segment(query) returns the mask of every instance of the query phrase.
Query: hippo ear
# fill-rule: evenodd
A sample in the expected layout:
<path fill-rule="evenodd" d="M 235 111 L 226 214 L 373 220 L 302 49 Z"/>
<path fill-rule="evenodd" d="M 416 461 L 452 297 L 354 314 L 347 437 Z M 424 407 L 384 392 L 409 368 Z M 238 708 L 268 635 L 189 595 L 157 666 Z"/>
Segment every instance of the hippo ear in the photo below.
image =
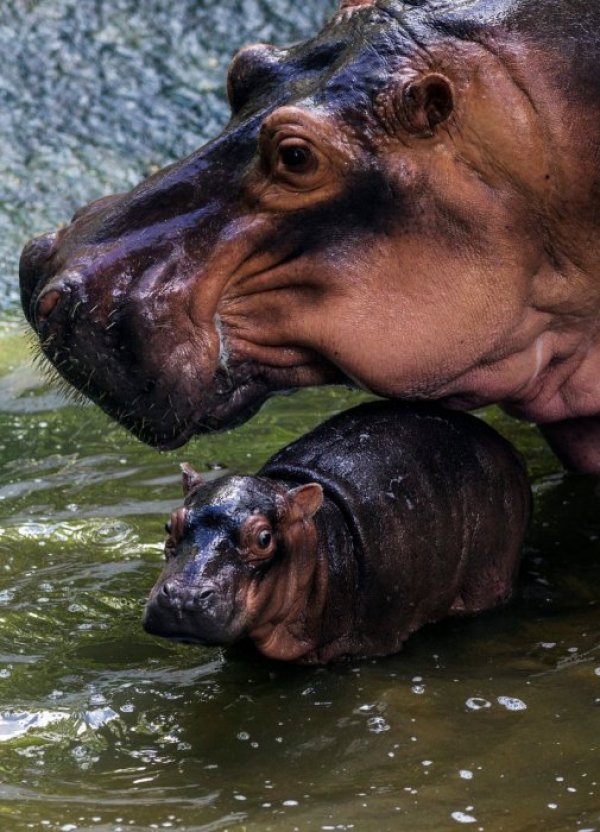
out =
<path fill-rule="evenodd" d="M 321 507 L 323 503 L 324 496 L 322 486 L 317 483 L 311 483 L 292 489 L 287 492 L 287 500 L 291 510 L 290 513 L 294 519 L 311 519 Z"/>
<path fill-rule="evenodd" d="M 184 463 L 180 466 L 182 473 L 182 481 L 184 497 L 188 495 L 192 490 L 204 482 L 203 477 L 197 472 L 188 463 Z"/>
<path fill-rule="evenodd" d="M 406 84 L 402 90 L 401 119 L 410 131 L 420 136 L 431 136 L 437 126 L 447 120 L 453 111 L 453 88 L 449 79 L 439 73 L 429 73 Z"/>

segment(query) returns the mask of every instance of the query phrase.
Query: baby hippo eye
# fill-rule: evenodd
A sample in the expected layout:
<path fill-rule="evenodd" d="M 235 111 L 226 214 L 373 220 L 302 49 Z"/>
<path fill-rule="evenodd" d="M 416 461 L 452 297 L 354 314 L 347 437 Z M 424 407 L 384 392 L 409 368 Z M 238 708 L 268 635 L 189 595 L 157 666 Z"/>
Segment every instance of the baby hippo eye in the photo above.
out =
<path fill-rule="evenodd" d="M 262 549 L 268 549 L 272 541 L 272 535 L 270 531 L 266 529 L 264 529 L 258 533 L 257 538 L 257 542 L 258 546 Z"/>
<path fill-rule="evenodd" d="M 249 561 L 267 560 L 275 553 L 276 547 L 276 543 L 272 528 L 267 518 L 264 515 L 256 514 L 248 518 L 245 522 L 241 530 L 241 538 L 240 543 Z"/>

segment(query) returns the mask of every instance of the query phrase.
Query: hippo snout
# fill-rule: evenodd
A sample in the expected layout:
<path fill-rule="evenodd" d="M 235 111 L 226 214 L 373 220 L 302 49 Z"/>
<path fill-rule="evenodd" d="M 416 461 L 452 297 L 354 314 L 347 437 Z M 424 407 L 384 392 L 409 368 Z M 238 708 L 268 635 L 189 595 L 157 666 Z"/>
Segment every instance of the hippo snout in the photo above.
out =
<path fill-rule="evenodd" d="M 199 587 L 189 588 L 174 580 L 168 580 L 163 583 L 158 595 L 160 602 L 184 610 L 199 608 L 209 610 L 211 606 L 218 602 L 217 587 L 213 584 L 204 584 Z"/>
<path fill-rule="evenodd" d="M 217 586 L 211 583 L 204 583 L 199 586 L 189 587 L 176 580 L 165 580 L 154 591 L 146 606 L 143 621 L 144 629 L 151 634 L 188 642 L 212 645 L 226 643 L 231 640 L 229 630 L 231 611 Z"/>

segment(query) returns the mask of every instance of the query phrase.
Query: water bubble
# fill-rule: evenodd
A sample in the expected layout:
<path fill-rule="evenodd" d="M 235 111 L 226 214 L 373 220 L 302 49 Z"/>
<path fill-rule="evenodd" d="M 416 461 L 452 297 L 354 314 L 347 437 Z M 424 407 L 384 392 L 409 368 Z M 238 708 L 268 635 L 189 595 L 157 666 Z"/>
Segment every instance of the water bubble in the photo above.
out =
<path fill-rule="evenodd" d="M 368 730 L 374 733 L 382 733 L 390 730 L 390 726 L 383 717 L 372 717 L 367 720 L 367 724 Z"/>
<path fill-rule="evenodd" d="M 452 819 L 460 823 L 466 824 L 475 823 L 477 822 L 476 818 L 469 814 L 460 811 L 456 811 L 451 813 Z"/>
<path fill-rule="evenodd" d="M 501 696 L 497 698 L 498 703 L 503 706 L 510 711 L 522 711 L 527 709 L 527 705 L 521 700 L 517 698 L 513 697 Z"/>
<path fill-rule="evenodd" d="M 464 769 L 460 769 L 459 774 L 460 778 L 466 780 L 471 780 L 474 776 L 472 771 Z"/>
<path fill-rule="evenodd" d="M 295 800 L 290 799 L 282 802 L 282 805 L 288 807 L 294 807 L 299 805 L 299 802 Z"/>
<path fill-rule="evenodd" d="M 471 697 L 467 699 L 465 704 L 468 709 L 474 711 L 482 710 L 491 708 L 491 702 L 481 697 Z"/>

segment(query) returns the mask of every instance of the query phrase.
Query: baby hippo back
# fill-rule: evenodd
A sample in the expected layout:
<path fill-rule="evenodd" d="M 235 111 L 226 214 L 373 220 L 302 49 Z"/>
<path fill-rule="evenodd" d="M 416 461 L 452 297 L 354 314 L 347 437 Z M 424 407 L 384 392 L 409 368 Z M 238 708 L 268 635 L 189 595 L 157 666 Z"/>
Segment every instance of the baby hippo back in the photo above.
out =
<path fill-rule="evenodd" d="M 345 648 L 338 644 L 335 649 L 349 655 L 375 655 L 395 652 L 411 632 L 450 613 L 474 613 L 493 606 L 509 597 L 517 569 L 520 549 L 530 513 L 531 497 L 524 465 L 512 446 L 479 418 L 429 405 L 380 402 L 366 404 L 335 417 L 273 456 L 258 475 L 300 483 L 319 482 L 333 511 L 321 511 L 315 518 L 322 541 L 331 537 L 332 518 L 340 511 L 349 529 L 353 544 L 353 564 L 329 546 L 329 617 L 352 616 L 341 630 L 351 634 Z M 355 598 L 342 600 L 350 584 Z M 338 629 L 334 620 L 324 621 L 325 628 Z"/>

